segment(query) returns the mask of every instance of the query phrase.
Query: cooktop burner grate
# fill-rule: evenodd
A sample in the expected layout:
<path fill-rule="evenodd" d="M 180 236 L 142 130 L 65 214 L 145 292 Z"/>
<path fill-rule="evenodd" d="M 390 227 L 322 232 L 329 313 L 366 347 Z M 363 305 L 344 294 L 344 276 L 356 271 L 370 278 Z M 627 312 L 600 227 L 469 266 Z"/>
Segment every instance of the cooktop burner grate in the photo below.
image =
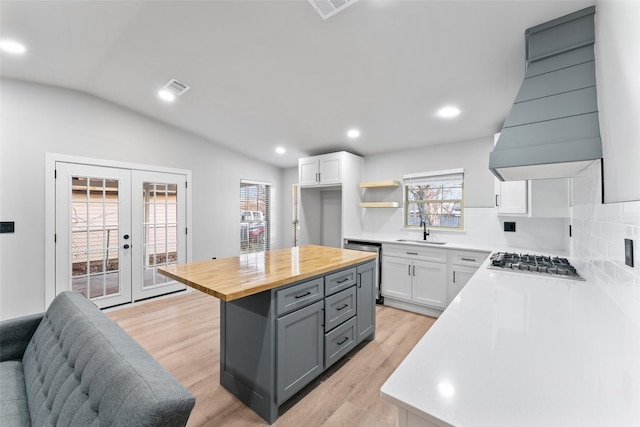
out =
<path fill-rule="evenodd" d="M 566 258 L 537 255 L 498 252 L 491 255 L 491 263 L 488 268 L 492 269 L 509 270 L 517 272 L 532 273 L 583 281 L 585 280 L 579 275 L 577 271 L 569 262 Z"/>

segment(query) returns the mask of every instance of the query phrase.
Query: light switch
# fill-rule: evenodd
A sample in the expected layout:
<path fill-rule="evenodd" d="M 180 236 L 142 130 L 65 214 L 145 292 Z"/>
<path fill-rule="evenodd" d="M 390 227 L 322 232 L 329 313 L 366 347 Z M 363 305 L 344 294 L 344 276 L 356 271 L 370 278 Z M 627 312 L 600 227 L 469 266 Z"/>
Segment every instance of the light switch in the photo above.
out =
<path fill-rule="evenodd" d="M 8 222 L 0 222 L 0 233 L 14 233 L 15 231 L 15 223 L 12 221 Z"/>
<path fill-rule="evenodd" d="M 634 267 L 634 263 L 633 244 L 633 240 L 629 239 L 625 239 L 625 263 L 627 266 Z"/>

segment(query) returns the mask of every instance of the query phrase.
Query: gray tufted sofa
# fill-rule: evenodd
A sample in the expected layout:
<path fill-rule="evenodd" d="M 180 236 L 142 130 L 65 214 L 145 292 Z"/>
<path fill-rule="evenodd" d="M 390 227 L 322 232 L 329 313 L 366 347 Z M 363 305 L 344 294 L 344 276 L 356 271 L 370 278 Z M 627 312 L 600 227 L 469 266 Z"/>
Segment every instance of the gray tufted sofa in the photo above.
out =
<path fill-rule="evenodd" d="M 184 426 L 195 403 L 194 397 L 138 344 L 80 293 L 64 292 L 56 297 L 46 313 L 0 322 L 0 426 Z"/>

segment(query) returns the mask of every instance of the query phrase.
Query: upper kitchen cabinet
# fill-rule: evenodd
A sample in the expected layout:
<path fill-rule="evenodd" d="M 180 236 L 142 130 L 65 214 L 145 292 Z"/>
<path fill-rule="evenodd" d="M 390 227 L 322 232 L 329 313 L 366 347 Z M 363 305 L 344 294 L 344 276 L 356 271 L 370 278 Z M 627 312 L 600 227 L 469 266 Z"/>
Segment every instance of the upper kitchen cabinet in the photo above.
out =
<path fill-rule="evenodd" d="M 299 205 L 300 245 L 310 244 L 334 247 L 342 247 L 342 243 L 345 236 L 358 235 L 362 233 L 362 208 L 357 207 L 361 200 L 362 191 L 359 186 L 363 176 L 364 162 L 362 157 L 346 152 L 340 152 L 312 157 L 299 159 L 300 196 Z"/>
<path fill-rule="evenodd" d="M 342 184 L 342 169 L 343 171 L 346 156 L 353 156 L 349 153 L 345 152 L 339 152 L 328 154 L 304 158 L 299 159 L 299 187 L 338 185 Z"/>

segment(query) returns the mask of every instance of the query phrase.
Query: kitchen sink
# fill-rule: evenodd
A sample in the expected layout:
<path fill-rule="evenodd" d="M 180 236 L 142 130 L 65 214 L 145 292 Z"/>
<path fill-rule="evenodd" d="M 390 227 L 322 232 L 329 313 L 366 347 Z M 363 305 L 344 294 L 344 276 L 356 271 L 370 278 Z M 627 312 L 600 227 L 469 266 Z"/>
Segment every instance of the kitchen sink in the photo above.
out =
<path fill-rule="evenodd" d="M 445 242 L 438 242 L 419 240 L 399 239 L 398 238 L 397 242 L 410 243 L 428 244 L 431 245 L 443 245 L 447 243 Z"/>

